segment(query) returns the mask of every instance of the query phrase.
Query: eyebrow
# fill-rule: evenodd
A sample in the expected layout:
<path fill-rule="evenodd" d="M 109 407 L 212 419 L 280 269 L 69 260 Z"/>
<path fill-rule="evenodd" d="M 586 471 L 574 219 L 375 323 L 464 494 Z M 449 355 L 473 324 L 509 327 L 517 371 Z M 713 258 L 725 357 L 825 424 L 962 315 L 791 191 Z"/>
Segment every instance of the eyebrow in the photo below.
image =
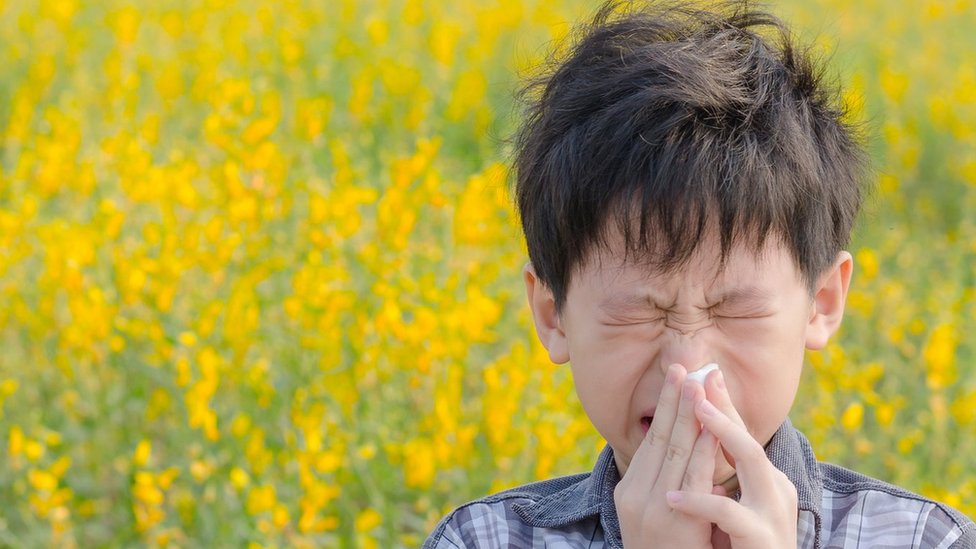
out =
<path fill-rule="evenodd" d="M 739 288 L 735 288 L 708 300 L 707 307 L 713 307 L 719 305 L 733 305 L 753 304 L 770 299 L 773 295 L 767 291 L 755 286 L 747 286 Z M 622 293 L 609 296 L 600 302 L 599 307 L 604 310 L 615 310 L 657 306 L 664 300 L 658 299 L 649 292 L 638 291 L 633 293 Z M 667 309 L 673 307 L 675 299 L 670 299 L 671 303 L 660 308 Z"/>

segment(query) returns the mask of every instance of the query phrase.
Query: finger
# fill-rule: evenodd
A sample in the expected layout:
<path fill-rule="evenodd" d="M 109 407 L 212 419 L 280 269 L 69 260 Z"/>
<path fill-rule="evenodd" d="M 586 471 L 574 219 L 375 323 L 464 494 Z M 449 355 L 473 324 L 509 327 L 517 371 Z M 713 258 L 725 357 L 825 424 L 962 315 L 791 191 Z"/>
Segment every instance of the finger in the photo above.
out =
<path fill-rule="evenodd" d="M 721 370 L 717 370 L 708 374 L 704 385 L 706 389 L 706 398 L 710 402 L 732 420 L 740 425 L 745 425 L 733 404 L 725 382 L 724 375 Z"/>
<path fill-rule="evenodd" d="M 745 427 L 745 424 L 735 407 L 732 401 L 725 382 L 724 375 L 721 370 L 716 370 L 707 376 L 704 385 L 706 389 L 706 399 L 734 422 Z M 735 467 L 735 463 L 734 459 L 724 447 L 722 449 L 724 457 L 729 464 Z"/>
<path fill-rule="evenodd" d="M 661 490 L 680 489 L 691 456 L 691 452 L 701 432 L 701 425 L 696 416 L 695 408 L 697 403 L 704 399 L 704 390 L 697 382 L 690 380 L 685 380 L 682 386 L 682 392 L 670 439 L 657 481 L 654 488 Z"/>
<path fill-rule="evenodd" d="M 741 485 L 759 493 L 768 493 L 774 482 L 772 475 L 772 466 L 767 457 L 763 448 L 744 427 L 734 422 L 708 401 L 703 399 L 696 405 L 696 413 L 703 426 L 714 434 L 720 443 L 734 458 L 736 465 L 736 474 Z"/>
<path fill-rule="evenodd" d="M 683 490 L 675 490 L 667 492 L 667 500 L 671 508 L 684 513 L 715 524 L 732 538 L 744 538 L 748 536 L 750 527 L 760 522 L 754 512 L 732 499 L 714 494 L 687 491 Z"/>
<path fill-rule="evenodd" d="M 682 490 L 707 493 L 711 491 L 715 465 L 715 457 L 718 447 L 718 442 L 715 436 L 707 430 L 703 430 L 695 443 L 681 486 Z"/>
<path fill-rule="evenodd" d="M 664 386 L 661 391 L 650 427 L 643 440 L 634 455 L 625 475 L 631 478 L 634 483 L 639 486 L 653 486 L 657 478 L 669 444 L 680 398 L 680 389 L 686 375 L 686 371 L 680 364 L 674 364 L 668 367 Z"/>

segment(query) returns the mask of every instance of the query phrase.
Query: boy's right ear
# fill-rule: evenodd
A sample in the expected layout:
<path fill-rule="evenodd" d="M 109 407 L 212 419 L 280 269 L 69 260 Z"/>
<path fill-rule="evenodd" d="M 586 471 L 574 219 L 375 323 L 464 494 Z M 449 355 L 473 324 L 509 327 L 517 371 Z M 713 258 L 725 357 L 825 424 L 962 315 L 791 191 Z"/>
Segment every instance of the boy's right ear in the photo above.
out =
<path fill-rule="evenodd" d="M 562 364 L 569 361 L 569 355 L 567 342 L 560 317 L 556 313 L 554 296 L 551 291 L 538 277 L 531 262 L 527 262 L 523 269 L 523 277 L 525 282 L 528 302 L 531 309 L 537 334 L 542 344 L 547 350 L 551 361 L 556 364 Z"/>

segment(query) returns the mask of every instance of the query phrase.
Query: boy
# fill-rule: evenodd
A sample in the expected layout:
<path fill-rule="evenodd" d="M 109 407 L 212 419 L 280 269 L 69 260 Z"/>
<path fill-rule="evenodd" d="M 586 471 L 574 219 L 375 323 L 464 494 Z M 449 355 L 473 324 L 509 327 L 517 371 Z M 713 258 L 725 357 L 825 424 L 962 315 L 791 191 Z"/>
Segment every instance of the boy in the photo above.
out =
<path fill-rule="evenodd" d="M 840 325 L 854 262 L 844 248 L 860 205 L 866 165 L 863 152 L 809 59 L 791 44 L 787 29 L 775 17 L 732 2 L 706 12 L 688 5 L 658 4 L 634 11 L 607 4 L 565 61 L 533 88 L 539 90 L 516 141 L 517 200 L 530 257 L 523 274 L 538 336 L 555 363 L 570 362 L 578 396 L 590 420 L 608 443 L 590 474 L 553 479 L 509 490 L 460 507 L 440 523 L 424 547 L 723 547 L 746 548 L 815 547 L 976 547 L 976 525 L 952 508 L 833 465 L 817 462 L 807 441 L 786 418 L 797 392 L 805 349 L 821 349 Z M 699 384 L 690 375 L 711 362 L 720 365 Z M 768 30 L 780 37 L 775 44 L 758 34 Z"/>

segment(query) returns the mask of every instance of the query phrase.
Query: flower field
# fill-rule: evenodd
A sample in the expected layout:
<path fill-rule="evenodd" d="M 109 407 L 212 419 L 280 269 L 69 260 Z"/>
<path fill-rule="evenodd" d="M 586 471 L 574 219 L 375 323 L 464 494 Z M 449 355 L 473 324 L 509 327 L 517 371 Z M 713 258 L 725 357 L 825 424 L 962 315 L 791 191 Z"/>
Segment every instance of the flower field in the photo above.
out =
<path fill-rule="evenodd" d="M 568 367 L 552 365 L 534 335 L 520 273 L 527 256 L 508 193 L 509 137 L 519 116 L 513 92 L 576 22 L 597 7 L 581 0 L 336 0 L 332 2 L 231 0 L 0 0 L 0 508 L 0 547 L 416 547 L 449 509 L 475 497 L 529 481 L 589 470 L 602 443 L 575 398 Z M 775 8 L 823 53 L 847 90 L 844 99 L 869 126 L 877 185 L 850 246 L 857 265 L 844 326 L 828 350 L 811 355 L 792 419 L 810 437 L 818 456 L 938 498 L 976 517 L 976 230 L 976 4 L 967 0 L 789 0 Z"/>

